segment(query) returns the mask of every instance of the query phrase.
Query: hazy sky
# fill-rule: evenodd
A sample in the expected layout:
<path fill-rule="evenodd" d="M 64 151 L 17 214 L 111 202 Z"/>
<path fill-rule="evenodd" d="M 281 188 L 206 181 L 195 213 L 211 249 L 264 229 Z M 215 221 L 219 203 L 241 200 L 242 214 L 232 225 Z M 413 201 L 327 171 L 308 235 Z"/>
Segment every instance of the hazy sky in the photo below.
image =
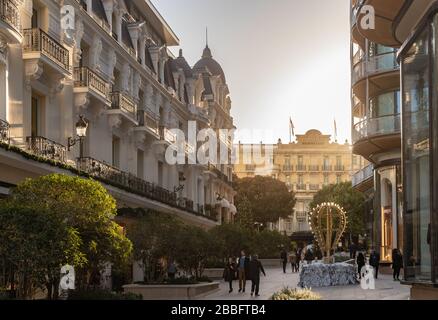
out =
<path fill-rule="evenodd" d="M 214 57 L 223 67 L 231 93 L 232 104 L 232 114 L 238 129 L 250 129 L 273 132 L 273 136 L 254 136 L 250 142 L 275 142 L 279 136 L 286 143 L 289 139 L 289 117 L 291 116 L 295 126 L 295 134 L 301 134 L 314 127 L 326 134 L 334 134 L 334 118 L 336 118 L 338 130 L 338 141 L 351 140 L 350 95 L 349 0 L 151 0 L 179 37 L 187 60 L 192 66 L 200 58 L 205 44 L 205 29 L 208 25 L 209 43 Z M 177 53 L 179 47 L 171 50 Z"/>

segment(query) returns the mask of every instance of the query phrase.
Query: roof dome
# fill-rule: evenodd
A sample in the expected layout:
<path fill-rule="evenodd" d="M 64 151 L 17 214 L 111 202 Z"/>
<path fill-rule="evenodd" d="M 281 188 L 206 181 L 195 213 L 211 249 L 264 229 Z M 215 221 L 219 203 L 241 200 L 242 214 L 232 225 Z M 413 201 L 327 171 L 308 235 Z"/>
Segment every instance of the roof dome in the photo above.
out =
<path fill-rule="evenodd" d="M 186 77 L 190 78 L 193 76 L 192 71 L 192 70 L 183 55 L 182 49 L 180 49 L 178 59 L 177 57 L 174 61 L 174 65 L 176 68 L 180 68 L 183 69 L 184 72 Z"/>
<path fill-rule="evenodd" d="M 195 64 L 194 69 L 198 69 L 205 68 L 205 67 L 215 76 L 220 76 L 224 83 L 226 83 L 226 80 L 224 72 L 220 64 L 215 60 L 214 60 L 210 49 L 207 45 L 203 52 L 202 58 Z"/>

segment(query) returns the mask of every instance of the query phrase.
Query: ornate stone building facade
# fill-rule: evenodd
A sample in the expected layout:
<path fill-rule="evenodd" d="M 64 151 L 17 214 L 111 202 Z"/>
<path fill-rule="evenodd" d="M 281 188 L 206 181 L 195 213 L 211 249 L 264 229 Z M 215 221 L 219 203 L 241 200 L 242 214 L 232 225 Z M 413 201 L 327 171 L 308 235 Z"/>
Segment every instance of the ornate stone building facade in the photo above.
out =
<path fill-rule="evenodd" d="M 236 175 L 240 178 L 259 176 L 270 176 L 285 183 L 291 191 L 295 192 L 297 201 L 295 207 L 289 219 L 282 219 L 269 227 L 295 237 L 299 240 L 306 240 L 311 236 L 308 222 L 309 206 L 314 196 L 323 186 L 351 180 L 352 169 L 359 169 L 359 157 L 352 156 L 351 147 L 348 143 L 342 144 L 335 142 L 330 142 L 330 135 L 324 135 L 317 130 L 309 130 L 305 135 L 296 135 L 296 143 L 283 144 L 280 139 L 276 145 L 239 145 L 239 160 L 234 169 Z M 261 154 L 261 160 L 251 157 L 251 163 L 245 164 L 244 155 L 249 150 L 261 150 L 253 154 Z"/>
<path fill-rule="evenodd" d="M 200 61 L 192 68 L 181 53 L 176 58 L 167 48 L 179 44 L 178 38 L 149 0 L 0 0 L 0 192 L 5 196 L 9 189 L 24 179 L 55 172 L 69 174 L 85 173 L 100 181 L 116 199 L 119 207 L 144 208 L 174 214 L 189 223 L 208 228 L 232 219 L 235 209 L 233 204 L 232 169 L 231 165 L 169 165 L 165 159 L 166 148 L 176 139 L 170 129 L 181 129 L 187 135 L 188 121 L 195 121 L 197 129 L 234 129 L 233 119 L 230 114 L 231 102 L 225 75 L 220 65 L 214 60 L 210 49 L 206 47 Z M 88 125 L 86 135 L 77 138 L 77 125 L 82 114 Z M 64 16 L 66 8 L 74 12 L 74 25 L 69 28 Z M 187 143 L 185 150 L 188 155 L 199 147 Z M 227 136 L 221 142 L 231 150 L 231 139 Z M 80 145 L 68 146 L 73 140 L 80 140 Z"/>

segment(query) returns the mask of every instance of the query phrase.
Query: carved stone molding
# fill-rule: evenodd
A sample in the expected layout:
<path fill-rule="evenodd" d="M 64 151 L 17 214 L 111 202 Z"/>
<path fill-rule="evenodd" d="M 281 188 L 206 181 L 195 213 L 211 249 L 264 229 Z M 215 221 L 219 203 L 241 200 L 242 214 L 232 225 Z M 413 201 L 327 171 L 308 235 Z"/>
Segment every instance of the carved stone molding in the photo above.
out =
<path fill-rule="evenodd" d="M 8 52 L 8 43 L 5 37 L 4 37 L 0 35 L 0 64 L 6 65 L 7 64 Z"/>
<path fill-rule="evenodd" d="M 26 87 L 29 91 L 31 87 L 31 81 L 34 81 L 39 79 L 42 75 L 44 70 L 43 67 L 43 63 L 38 59 L 33 59 L 31 60 L 26 60 L 25 65 L 25 67 Z"/>
<path fill-rule="evenodd" d="M 111 129 L 116 128 L 120 128 L 120 127 L 122 123 L 122 116 L 119 114 L 109 114 L 108 117 L 108 123 Z"/>
<path fill-rule="evenodd" d="M 88 93 L 84 92 L 82 93 L 75 93 L 74 102 L 75 100 L 75 107 L 77 108 L 78 112 L 82 112 L 83 110 L 87 109 L 88 105 L 89 105 L 90 101 Z"/>

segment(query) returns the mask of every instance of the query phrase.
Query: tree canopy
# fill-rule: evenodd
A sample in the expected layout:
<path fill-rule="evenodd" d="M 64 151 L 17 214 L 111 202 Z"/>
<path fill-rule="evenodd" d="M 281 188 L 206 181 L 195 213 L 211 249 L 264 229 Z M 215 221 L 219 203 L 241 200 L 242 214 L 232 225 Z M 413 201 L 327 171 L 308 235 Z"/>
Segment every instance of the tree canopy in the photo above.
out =
<path fill-rule="evenodd" d="M 243 221 L 244 224 L 251 224 L 251 221 L 265 224 L 269 222 L 276 222 L 280 218 L 286 218 L 292 215 L 296 200 L 294 193 L 289 191 L 285 183 L 269 177 L 257 176 L 253 178 L 248 178 L 238 179 L 235 183 L 236 194 L 235 201 L 238 212 L 237 219 Z M 239 211 L 241 211 L 240 216 Z"/>
<path fill-rule="evenodd" d="M 9 205 L 26 208 L 37 211 L 43 211 L 55 214 L 71 228 L 76 231 L 81 240 L 79 249 L 84 255 L 84 261 L 83 268 L 76 271 L 77 285 L 83 288 L 95 284 L 100 278 L 100 273 L 107 263 L 122 264 L 128 262 L 132 249 L 132 243 L 122 234 L 120 226 L 112 220 L 117 213 L 115 200 L 99 182 L 89 179 L 58 174 L 53 174 L 33 179 L 27 179 L 21 183 L 13 190 Z"/>

